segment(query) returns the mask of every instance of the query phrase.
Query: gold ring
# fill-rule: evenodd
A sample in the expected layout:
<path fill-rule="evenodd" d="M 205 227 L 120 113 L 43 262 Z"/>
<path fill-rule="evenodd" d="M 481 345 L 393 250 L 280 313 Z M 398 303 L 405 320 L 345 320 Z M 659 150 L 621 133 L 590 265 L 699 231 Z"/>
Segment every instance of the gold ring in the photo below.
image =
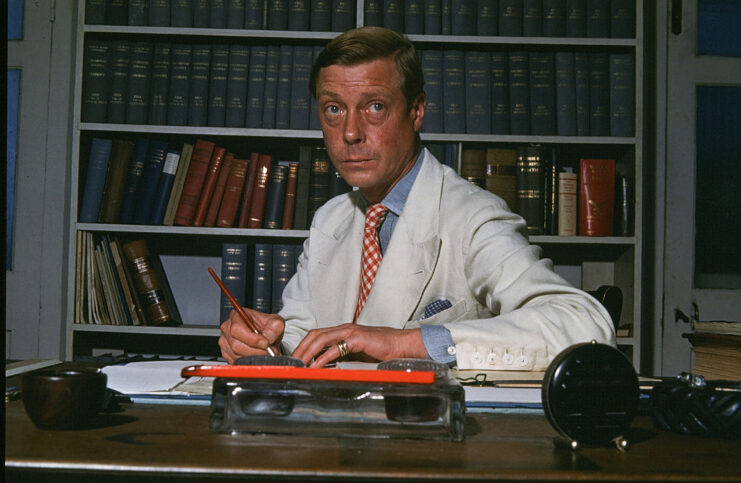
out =
<path fill-rule="evenodd" d="M 343 358 L 349 355 L 350 351 L 347 344 L 345 340 L 341 340 L 341 341 L 337 343 L 337 345 L 339 352 L 340 358 Z"/>

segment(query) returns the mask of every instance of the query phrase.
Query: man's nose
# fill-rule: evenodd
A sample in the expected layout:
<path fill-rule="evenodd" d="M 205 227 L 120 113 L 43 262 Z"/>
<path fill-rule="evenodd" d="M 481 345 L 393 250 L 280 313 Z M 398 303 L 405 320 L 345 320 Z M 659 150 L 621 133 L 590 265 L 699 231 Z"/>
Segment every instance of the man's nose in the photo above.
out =
<path fill-rule="evenodd" d="M 364 134 L 362 126 L 361 114 L 353 111 L 348 111 L 344 124 L 343 137 L 347 144 L 354 144 L 362 142 Z"/>

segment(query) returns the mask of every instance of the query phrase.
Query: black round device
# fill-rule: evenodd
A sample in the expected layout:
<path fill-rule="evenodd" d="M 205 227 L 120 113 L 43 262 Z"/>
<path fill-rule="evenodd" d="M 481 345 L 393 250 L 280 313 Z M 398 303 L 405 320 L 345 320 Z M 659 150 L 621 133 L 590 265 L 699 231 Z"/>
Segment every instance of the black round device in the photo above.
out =
<path fill-rule="evenodd" d="M 573 345 L 559 353 L 549 365 L 545 373 L 542 389 L 542 402 L 547 419 L 560 435 L 567 439 L 573 449 L 580 445 L 601 446 L 613 442 L 624 447 L 628 442 L 618 441 L 629 427 L 637 412 L 639 400 L 639 390 L 637 377 L 631 362 L 618 350 L 608 345 L 593 342 Z"/>

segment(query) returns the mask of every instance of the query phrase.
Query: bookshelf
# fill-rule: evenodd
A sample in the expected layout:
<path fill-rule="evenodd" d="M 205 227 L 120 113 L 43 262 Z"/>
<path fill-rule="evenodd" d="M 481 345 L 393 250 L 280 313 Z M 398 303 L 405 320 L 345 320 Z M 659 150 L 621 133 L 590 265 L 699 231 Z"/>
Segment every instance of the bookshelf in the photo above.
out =
<path fill-rule="evenodd" d="M 85 223 L 77 222 L 84 182 L 85 154 L 93 137 L 161 138 L 180 143 L 205 139 L 226 145 L 245 156 L 255 150 L 265 150 L 292 157 L 302 145 L 319 146 L 323 135 L 316 129 L 253 129 L 241 127 L 178 126 L 96 122 L 86 122 L 82 115 L 85 44 L 91 39 L 124 39 L 172 42 L 240 42 L 250 45 L 322 45 L 339 34 L 335 32 L 162 27 L 86 24 L 86 1 L 79 1 L 74 86 L 74 136 L 71 149 L 72 178 L 70 189 L 71 222 L 69 239 L 67 312 L 66 323 L 66 359 L 110 349 L 162 354 L 217 355 L 218 319 L 218 290 L 204 269 L 220 263 L 220 247 L 223 242 L 236 241 L 300 244 L 308 234 L 308 230 L 289 230 Z M 422 144 L 447 144 L 455 147 L 454 165 L 459 167 L 462 149 L 509 148 L 531 144 L 555 147 L 573 158 L 602 156 L 614 158 L 619 172 L 629 175 L 634 181 L 633 233 L 629 236 L 596 237 L 539 235 L 531 236 L 531 242 L 542 247 L 544 255 L 554 261 L 557 271 L 574 284 L 590 291 L 603 284 L 619 285 L 623 292 L 623 309 L 619 325 L 628 331 L 618 337 L 618 344 L 638 369 L 642 369 L 641 334 L 647 329 L 642 326 L 642 272 L 643 138 L 643 1 L 635 0 L 635 36 L 631 38 L 548 37 L 406 34 L 418 49 L 445 49 L 506 51 L 514 49 L 555 51 L 564 50 L 632 54 L 635 60 L 634 137 L 488 134 L 422 132 Z M 151 241 L 164 257 L 172 256 L 179 283 L 182 277 L 192 277 L 192 288 L 175 295 L 188 300 L 188 308 L 199 302 L 214 315 L 206 318 L 201 311 L 181 308 L 184 324 L 176 327 L 164 327 L 75 324 L 76 241 L 78 232 L 145 238 Z M 355 0 L 355 25 L 364 25 L 366 0 Z M 191 258 L 196 274 L 187 274 Z"/>

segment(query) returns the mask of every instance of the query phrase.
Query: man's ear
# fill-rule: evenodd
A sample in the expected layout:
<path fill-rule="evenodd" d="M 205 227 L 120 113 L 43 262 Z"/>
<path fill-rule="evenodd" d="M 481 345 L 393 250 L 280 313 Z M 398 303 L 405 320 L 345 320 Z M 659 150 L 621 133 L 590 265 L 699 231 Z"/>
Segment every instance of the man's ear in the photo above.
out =
<path fill-rule="evenodd" d="M 412 104 L 411 110 L 411 114 L 415 132 L 421 131 L 424 116 L 425 112 L 426 102 L 426 97 L 424 92 L 420 92 Z"/>

